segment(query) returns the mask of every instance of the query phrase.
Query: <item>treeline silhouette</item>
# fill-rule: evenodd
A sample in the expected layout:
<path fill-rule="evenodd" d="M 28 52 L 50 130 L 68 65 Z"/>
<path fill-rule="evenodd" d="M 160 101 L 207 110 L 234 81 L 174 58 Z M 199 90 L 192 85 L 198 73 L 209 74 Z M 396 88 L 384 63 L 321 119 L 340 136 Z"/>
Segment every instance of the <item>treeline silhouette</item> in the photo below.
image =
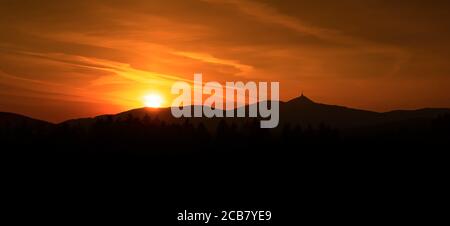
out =
<path fill-rule="evenodd" d="M 170 124 L 157 118 L 152 118 L 148 115 L 142 118 L 133 117 L 130 113 L 124 120 L 118 120 L 111 116 L 96 119 L 94 123 L 90 125 L 64 123 L 52 126 L 44 124 L 32 125 L 25 123 L 5 124 L 0 127 L 0 137 L 4 152 L 16 152 L 20 150 L 33 153 L 118 153 L 141 154 L 180 154 L 191 153 L 214 154 L 228 154 L 232 153 L 243 154 L 257 153 L 262 154 L 281 154 L 298 153 L 304 151 L 310 152 L 317 150 L 345 148 L 350 149 L 368 149 L 398 147 L 403 148 L 421 145 L 425 146 L 444 145 L 449 145 L 450 131 L 450 114 L 443 115 L 431 120 L 420 120 L 400 122 L 347 130 L 339 130 L 323 123 L 316 125 L 306 125 L 283 123 L 276 129 L 261 129 L 259 120 L 255 119 L 237 123 L 221 119 L 215 128 L 210 129 L 201 122 L 196 124 L 192 123 L 188 120 L 178 124 L 174 123 Z"/>
<path fill-rule="evenodd" d="M 267 150 L 267 147 L 274 147 L 278 148 L 282 145 L 290 145 L 295 143 L 310 144 L 331 144 L 338 141 L 338 131 L 322 124 L 317 129 L 310 126 L 303 128 L 298 125 L 294 127 L 287 123 L 283 128 L 282 133 L 266 129 L 261 129 L 259 119 L 250 120 L 241 124 L 229 123 L 222 119 L 211 132 L 202 122 L 196 125 L 187 120 L 179 124 L 169 124 L 158 119 L 153 119 L 147 115 L 142 120 L 129 114 L 125 120 L 116 120 L 111 116 L 97 119 L 91 126 L 71 125 L 66 123 L 58 125 L 54 128 L 44 126 L 35 128 L 25 124 L 1 130 L 3 143 L 11 147 L 27 147 L 34 149 L 68 152 L 81 152 L 100 153 L 104 152 L 119 153 L 157 154 L 174 153 L 221 153 L 242 151 L 246 152 Z"/>

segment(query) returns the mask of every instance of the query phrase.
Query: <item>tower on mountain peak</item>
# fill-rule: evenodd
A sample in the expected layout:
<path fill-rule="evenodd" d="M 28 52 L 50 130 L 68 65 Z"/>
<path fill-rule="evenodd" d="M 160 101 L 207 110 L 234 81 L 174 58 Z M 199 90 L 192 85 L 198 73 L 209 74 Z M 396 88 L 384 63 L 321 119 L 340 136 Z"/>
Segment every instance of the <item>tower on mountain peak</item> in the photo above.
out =
<path fill-rule="evenodd" d="M 302 103 L 314 103 L 313 101 L 306 96 L 305 96 L 303 91 L 302 91 L 300 96 L 290 101 Z"/>

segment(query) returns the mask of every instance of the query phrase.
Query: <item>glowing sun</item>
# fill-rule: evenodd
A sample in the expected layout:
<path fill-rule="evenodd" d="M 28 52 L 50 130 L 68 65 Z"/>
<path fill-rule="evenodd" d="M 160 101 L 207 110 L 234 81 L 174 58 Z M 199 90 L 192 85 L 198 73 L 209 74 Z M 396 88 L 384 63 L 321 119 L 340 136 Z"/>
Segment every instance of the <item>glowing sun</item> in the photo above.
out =
<path fill-rule="evenodd" d="M 163 102 L 163 98 L 160 95 L 156 94 L 151 94 L 144 96 L 144 104 L 146 107 L 157 108 L 161 107 Z"/>

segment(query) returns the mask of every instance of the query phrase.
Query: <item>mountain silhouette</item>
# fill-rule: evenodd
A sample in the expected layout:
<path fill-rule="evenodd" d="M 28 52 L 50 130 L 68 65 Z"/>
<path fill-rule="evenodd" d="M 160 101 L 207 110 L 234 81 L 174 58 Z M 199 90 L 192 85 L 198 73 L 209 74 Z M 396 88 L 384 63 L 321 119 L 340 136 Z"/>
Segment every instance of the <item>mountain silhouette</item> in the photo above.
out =
<path fill-rule="evenodd" d="M 378 112 L 356 109 L 336 105 L 332 105 L 317 103 L 302 94 L 301 96 L 284 103 L 280 103 L 280 120 L 285 123 L 309 125 L 317 125 L 323 123 L 338 128 L 343 128 L 341 129 L 376 125 L 381 124 L 390 123 L 398 121 L 426 119 L 434 118 L 441 115 L 450 113 L 450 109 L 444 108 L 428 108 L 413 110 L 399 110 L 380 113 Z"/>
<path fill-rule="evenodd" d="M 50 127 L 54 125 L 53 123 L 48 122 L 41 120 L 35 119 L 25 116 L 18 114 L 6 112 L 0 112 L 0 128 L 11 127 L 11 128 L 22 127 Z"/>
<path fill-rule="evenodd" d="M 304 126 L 316 126 L 323 124 L 342 129 L 361 127 L 404 121 L 430 119 L 446 114 L 450 114 L 450 109 L 446 108 L 426 108 L 414 110 L 396 110 L 382 113 L 371 111 L 350 108 L 342 106 L 317 103 L 307 97 L 302 92 L 302 95 L 286 102 L 280 101 L 280 121 L 279 128 L 286 124 L 298 124 Z M 89 127 L 97 121 L 102 120 L 124 121 L 131 118 L 141 120 L 146 117 L 169 124 L 182 124 L 188 121 L 196 125 L 201 123 L 206 125 L 209 128 L 215 127 L 222 120 L 232 123 L 241 124 L 250 120 L 249 118 L 208 118 L 204 117 L 198 118 L 174 118 L 171 113 L 170 108 L 149 108 L 145 107 L 114 114 L 101 115 L 90 118 L 71 119 L 56 125 L 78 126 Z M 45 126 L 50 127 L 55 125 L 55 124 L 12 113 L 0 112 L 0 127 L 19 125 L 37 126 L 40 127 Z M 248 106 L 246 106 L 246 111 L 248 114 Z"/>
<path fill-rule="evenodd" d="M 310 125 L 315 125 L 323 123 L 336 127 L 343 128 L 367 125 L 371 123 L 376 123 L 381 119 L 381 114 L 374 112 L 349 108 L 340 106 L 317 103 L 308 98 L 302 94 L 301 96 L 284 103 L 280 103 L 280 118 L 283 123 Z"/>
<path fill-rule="evenodd" d="M 116 114 L 102 115 L 91 118 L 74 119 L 55 124 L 11 113 L 0 113 L 0 142 L 7 149 L 21 149 L 36 154 L 35 149 L 47 151 L 51 157 L 55 153 L 67 152 L 84 154 L 101 153 L 162 154 L 197 153 L 217 154 L 222 157 L 234 153 L 241 157 L 246 154 L 249 160 L 256 156 L 266 156 L 271 159 L 276 150 L 283 150 L 275 155 L 297 152 L 299 150 L 334 149 L 339 146 L 355 150 L 366 149 L 386 149 L 386 147 L 419 147 L 428 148 L 432 145 L 449 145 L 450 137 L 450 109 L 435 109 L 429 108 L 414 110 L 399 110 L 382 113 L 318 103 L 301 94 L 301 96 L 286 102 L 280 101 L 280 123 L 275 129 L 260 129 L 260 118 L 239 117 L 229 118 L 173 118 L 170 108 L 138 108 Z M 263 150 L 270 150 L 266 154 Z"/>
<path fill-rule="evenodd" d="M 428 108 L 413 110 L 399 110 L 380 113 L 371 111 L 355 109 L 342 106 L 332 105 L 317 103 L 303 95 L 286 102 L 280 101 L 280 123 L 278 127 L 280 128 L 285 124 L 297 124 L 305 126 L 317 126 L 321 124 L 326 124 L 333 127 L 342 129 L 375 125 L 408 120 L 430 119 L 445 114 L 450 113 L 450 109 L 442 108 Z M 104 119 L 111 116 L 113 120 L 124 120 L 130 117 L 142 119 L 146 116 L 169 123 L 183 123 L 187 120 L 194 124 L 204 123 L 209 128 L 214 127 L 222 120 L 232 123 L 241 124 L 249 121 L 249 118 L 208 118 L 204 117 L 198 118 L 175 118 L 171 115 L 170 108 L 162 108 L 158 109 L 148 108 L 141 108 L 131 110 L 114 115 L 104 115 L 93 118 L 92 122 L 99 119 Z M 248 106 L 246 106 L 246 113 L 248 113 Z"/>

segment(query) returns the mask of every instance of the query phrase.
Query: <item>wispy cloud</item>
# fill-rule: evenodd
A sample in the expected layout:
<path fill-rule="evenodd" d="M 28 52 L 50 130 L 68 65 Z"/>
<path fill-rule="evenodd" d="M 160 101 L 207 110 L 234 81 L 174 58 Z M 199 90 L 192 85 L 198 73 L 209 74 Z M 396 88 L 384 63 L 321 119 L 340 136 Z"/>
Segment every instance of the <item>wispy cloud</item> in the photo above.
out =
<path fill-rule="evenodd" d="M 125 2 L 80 0 L 76 1 L 57 1 L 50 5 L 42 2 L 18 1 L 0 3 L 0 72 L 0 83 L 4 88 L 1 95 L 31 96 L 38 97 L 45 103 L 50 99 L 96 103 L 94 108 L 106 111 L 109 103 L 129 108 L 140 106 L 140 96 L 149 91 L 158 91 L 170 97 L 169 92 L 171 83 L 179 80 L 192 82 L 193 73 L 202 72 L 205 79 L 222 81 L 245 80 L 281 81 L 281 100 L 295 97 L 302 89 L 325 102 L 343 101 L 338 103 L 377 110 L 386 110 L 395 104 L 412 102 L 394 89 L 408 84 L 432 91 L 422 94 L 431 99 L 437 96 L 442 103 L 450 97 L 442 94 L 450 71 L 448 64 L 448 20 L 433 12 L 441 10 L 437 6 L 420 8 L 421 4 L 411 3 L 408 10 L 399 3 L 391 4 L 369 1 L 362 4 L 356 0 L 342 2 L 312 1 L 184 0 L 174 2 L 135 0 Z M 374 84 L 391 83 L 383 90 L 391 95 L 382 97 L 392 102 L 383 106 L 370 104 L 359 97 L 382 98 Z M 25 109 L 36 101 L 18 99 L 13 106 L 7 97 L 0 97 L 0 105 L 12 112 L 19 104 Z M 51 102 L 52 107 L 38 110 L 50 112 L 66 108 L 62 102 Z M 408 95 L 413 96 L 412 89 L 403 88 Z M 433 82 L 423 82 L 424 77 Z"/>
<path fill-rule="evenodd" d="M 208 54 L 203 53 L 185 52 L 174 52 L 174 54 L 181 56 L 187 57 L 195 60 L 199 60 L 203 62 L 222 65 L 231 66 L 239 70 L 240 72 L 236 75 L 239 75 L 244 76 L 249 74 L 253 69 L 254 68 L 250 65 L 246 65 L 232 60 L 224 59 L 217 58 Z"/>

